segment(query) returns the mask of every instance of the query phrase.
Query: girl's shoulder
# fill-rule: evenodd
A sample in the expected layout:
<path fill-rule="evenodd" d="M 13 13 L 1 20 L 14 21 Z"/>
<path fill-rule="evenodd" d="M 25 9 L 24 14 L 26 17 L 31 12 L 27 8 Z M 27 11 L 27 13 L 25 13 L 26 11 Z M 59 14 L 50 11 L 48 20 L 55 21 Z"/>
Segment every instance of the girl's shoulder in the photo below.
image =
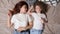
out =
<path fill-rule="evenodd" d="M 31 14 L 35 15 L 37 13 L 33 12 Z"/>
<path fill-rule="evenodd" d="M 42 13 L 41 15 L 44 16 L 46 15 Z"/>
<path fill-rule="evenodd" d="M 41 17 L 46 18 L 46 15 L 45 14 L 41 14 Z"/>

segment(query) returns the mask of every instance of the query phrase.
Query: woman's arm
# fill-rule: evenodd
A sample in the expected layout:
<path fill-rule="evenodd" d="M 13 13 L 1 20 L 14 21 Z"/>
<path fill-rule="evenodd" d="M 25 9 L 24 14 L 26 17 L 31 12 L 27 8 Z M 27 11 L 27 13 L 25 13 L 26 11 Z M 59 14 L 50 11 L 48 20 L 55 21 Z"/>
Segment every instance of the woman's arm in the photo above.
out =
<path fill-rule="evenodd" d="M 31 18 L 29 16 L 28 19 L 29 17 L 28 22 L 26 27 L 20 27 L 16 30 L 20 31 L 27 30 L 27 29 L 31 29 L 33 25 L 33 22 Z"/>
<path fill-rule="evenodd" d="M 31 29 L 33 26 L 33 21 L 31 21 L 30 23 L 29 21 L 29 25 L 24 29 L 28 30 L 26 29 Z"/>
<path fill-rule="evenodd" d="M 31 29 L 33 25 L 33 17 L 30 15 L 28 15 L 28 24 L 26 28 L 24 29 Z"/>
<path fill-rule="evenodd" d="M 11 23 L 11 19 L 12 15 L 10 11 L 8 13 L 8 21 L 7 26 L 10 27 L 14 24 Z"/>
<path fill-rule="evenodd" d="M 32 22 L 29 22 L 29 25 L 25 27 L 20 27 L 16 30 L 21 31 L 26 30 L 31 28 L 33 24 Z M 31 6 L 27 13 L 28 14 L 31 16 L 31 11 L 33 8 L 33 6 Z"/>
<path fill-rule="evenodd" d="M 28 23 L 30 24 L 25 27 L 20 27 L 16 30 L 20 31 L 23 31 L 29 29 L 31 29 L 33 25 L 33 23 L 31 22 Z"/>

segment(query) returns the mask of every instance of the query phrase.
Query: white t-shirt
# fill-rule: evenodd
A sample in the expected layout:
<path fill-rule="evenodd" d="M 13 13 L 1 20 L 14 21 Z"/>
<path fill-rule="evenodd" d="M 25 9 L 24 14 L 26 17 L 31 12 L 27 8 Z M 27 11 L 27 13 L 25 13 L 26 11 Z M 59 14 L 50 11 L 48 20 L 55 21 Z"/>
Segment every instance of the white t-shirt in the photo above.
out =
<path fill-rule="evenodd" d="M 41 18 L 45 18 L 46 20 L 46 16 L 44 14 L 36 13 L 32 13 L 32 17 L 34 18 L 33 25 L 32 29 L 42 30 L 43 28 L 43 23 L 41 22 Z"/>
<path fill-rule="evenodd" d="M 26 27 L 29 21 L 30 23 L 32 21 L 30 16 L 27 14 L 16 14 L 12 16 L 11 23 L 14 23 L 14 28 L 17 29 L 20 27 Z"/>

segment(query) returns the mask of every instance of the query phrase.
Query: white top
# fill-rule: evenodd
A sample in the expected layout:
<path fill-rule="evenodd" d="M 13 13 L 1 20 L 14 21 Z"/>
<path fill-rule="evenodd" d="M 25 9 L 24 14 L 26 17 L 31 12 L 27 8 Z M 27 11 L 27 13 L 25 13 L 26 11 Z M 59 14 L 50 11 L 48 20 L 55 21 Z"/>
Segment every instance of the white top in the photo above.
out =
<path fill-rule="evenodd" d="M 41 22 L 41 18 L 45 18 L 46 20 L 46 16 L 44 14 L 36 13 L 32 13 L 32 17 L 34 18 L 33 24 L 33 28 L 32 29 L 42 30 L 43 28 L 43 23 Z"/>
<path fill-rule="evenodd" d="M 27 14 L 16 14 L 12 16 L 11 23 L 14 23 L 14 28 L 17 29 L 20 27 L 26 27 L 29 21 L 30 23 L 32 21 L 29 15 Z"/>

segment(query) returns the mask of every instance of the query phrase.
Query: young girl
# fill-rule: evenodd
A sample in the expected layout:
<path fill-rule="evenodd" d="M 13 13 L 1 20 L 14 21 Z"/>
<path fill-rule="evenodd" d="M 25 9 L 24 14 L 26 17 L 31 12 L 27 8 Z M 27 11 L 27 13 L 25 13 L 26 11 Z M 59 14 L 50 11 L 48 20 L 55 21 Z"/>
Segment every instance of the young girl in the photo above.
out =
<path fill-rule="evenodd" d="M 44 22 L 48 22 L 47 21 L 46 13 L 48 8 L 47 4 L 44 3 L 40 1 L 38 1 L 34 3 L 34 10 L 36 11 L 32 12 L 29 12 L 31 13 L 27 12 L 33 17 L 33 26 L 31 30 L 30 29 L 30 34 L 42 34 L 43 26 Z M 29 11 L 32 9 L 31 7 Z"/>
<path fill-rule="evenodd" d="M 29 34 L 27 30 L 28 29 L 30 29 L 31 28 L 33 23 L 32 24 L 32 20 L 31 17 L 27 14 L 26 13 L 28 10 L 28 4 L 24 1 L 20 1 L 20 2 L 16 4 L 14 8 L 12 13 L 13 13 L 15 14 L 10 14 L 10 16 L 11 18 L 8 17 L 8 26 L 11 27 L 12 27 L 13 24 L 14 30 L 14 34 Z"/>

